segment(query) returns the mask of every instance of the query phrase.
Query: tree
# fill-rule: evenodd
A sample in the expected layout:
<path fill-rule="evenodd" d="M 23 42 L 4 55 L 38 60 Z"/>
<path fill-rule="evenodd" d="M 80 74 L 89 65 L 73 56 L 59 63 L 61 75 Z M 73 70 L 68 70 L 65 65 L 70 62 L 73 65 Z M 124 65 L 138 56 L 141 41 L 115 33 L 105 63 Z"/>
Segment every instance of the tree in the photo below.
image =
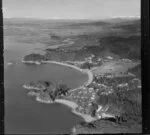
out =
<path fill-rule="evenodd" d="M 93 101 L 90 109 L 92 118 L 93 117 L 95 117 L 96 113 L 97 108 L 98 110 L 98 105 L 95 103 Z"/>
<path fill-rule="evenodd" d="M 59 84 L 58 89 L 57 89 L 59 94 L 63 94 L 64 95 L 68 92 L 69 88 L 68 89 L 67 85 L 63 84 Z"/>
<path fill-rule="evenodd" d="M 87 62 L 83 64 L 82 64 L 81 68 L 84 69 L 91 69 L 91 68 L 93 65 Z"/>

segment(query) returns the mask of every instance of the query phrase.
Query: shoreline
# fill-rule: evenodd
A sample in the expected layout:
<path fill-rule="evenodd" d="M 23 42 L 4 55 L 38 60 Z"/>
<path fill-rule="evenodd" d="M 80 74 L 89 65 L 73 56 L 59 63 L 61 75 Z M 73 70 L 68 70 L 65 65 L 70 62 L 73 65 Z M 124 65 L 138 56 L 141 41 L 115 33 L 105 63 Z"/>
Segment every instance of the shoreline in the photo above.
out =
<path fill-rule="evenodd" d="M 35 61 L 26 61 L 22 60 L 22 63 L 26 63 L 39 65 L 41 64 L 41 62 Z"/>
<path fill-rule="evenodd" d="M 90 123 L 88 122 L 92 122 L 98 119 L 95 119 L 97 118 L 91 117 L 91 116 L 87 114 L 83 114 L 78 112 L 75 110 L 78 106 L 79 105 L 74 102 L 69 100 L 63 99 L 55 99 L 55 101 L 47 100 L 48 101 L 42 100 L 41 97 L 40 99 L 38 95 L 36 98 L 36 101 L 43 103 L 50 104 L 55 104 L 56 103 L 64 105 L 70 108 L 72 113 L 75 115 L 80 116 L 85 122 Z"/>
<path fill-rule="evenodd" d="M 35 87 L 26 85 L 25 83 L 22 87 L 29 90 L 36 90 L 41 91 L 45 89 L 44 87 L 42 88 Z"/>
<path fill-rule="evenodd" d="M 97 120 L 96 118 L 92 117 L 91 116 L 87 114 L 83 114 L 78 112 L 75 110 L 78 106 L 79 105 L 74 102 L 69 100 L 63 99 L 56 99 L 54 103 L 60 103 L 69 107 L 70 109 L 71 107 L 71 112 L 74 114 L 83 118 L 85 122 L 91 122 Z"/>
<path fill-rule="evenodd" d="M 91 122 L 96 120 L 98 119 L 94 118 L 87 114 L 83 114 L 78 112 L 75 110 L 78 106 L 79 105 L 74 102 L 69 100 L 63 99 L 55 99 L 55 101 L 54 102 L 49 100 L 49 101 L 42 100 L 41 97 L 40 99 L 38 95 L 36 98 L 36 101 L 44 103 L 50 103 L 50 104 L 54 103 L 58 103 L 68 106 L 70 109 L 71 107 L 71 112 L 76 115 L 79 116 L 84 119 L 85 122 Z M 76 91 L 74 90 L 80 89 L 84 87 L 89 85 L 93 80 L 94 76 L 93 78 L 93 73 L 88 69 L 82 69 L 76 66 L 61 62 L 53 61 L 40 61 L 42 62 L 38 62 L 38 65 L 42 63 L 51 63 L 60 65 L 68 67 L 70 67 L 88 75 L 88 79 L 85 83 L 78 87 L 73 89 L 70 89 L 69 92 Z M 37 61 L 33 62 L 35 61 L 24 61 L 24 60 L 21 62 L 26 63 L 32 63 L 37 64 Z"/>
<path fill-rule="evenodd" d="M 92 82 L 94 77 L 93 78 L 93 73 L 88 69 L 82 69 L 74 65 L 71 65 L 66 63 L 54 61 L 40 61 L 42 62 L 34 61 L 26 61 L 22 60 L 23 63 L 37 64 L 37 62 L 39 66 L 41 63 L 49 63 L 56 64 L 68 67 L 75 69 L 83 73 L 86 73 L 88 75 L 88 79 L 83 85 L 71 90 L 69 91 L 71 91 L 74 90 L 73 91 L 77 89 L 84 87 L 82 86 L 87 86 Z"/>
<path fill-rule="evenodd" d="M 49 100 L 44 100 L 39 97 L 39 96 L 40 95 L 36 96 L 36 101 L 43 103 L 50 104 L 55 103 L 53 101 Z"/>

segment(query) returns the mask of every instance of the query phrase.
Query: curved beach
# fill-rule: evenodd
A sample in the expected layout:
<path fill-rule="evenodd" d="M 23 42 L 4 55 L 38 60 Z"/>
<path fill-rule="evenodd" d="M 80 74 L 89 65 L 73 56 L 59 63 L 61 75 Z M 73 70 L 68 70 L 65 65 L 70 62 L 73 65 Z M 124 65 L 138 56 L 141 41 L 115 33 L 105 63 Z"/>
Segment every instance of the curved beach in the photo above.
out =
<path fill-rule="evenodd" d="M 85 120 L 83 121 L 89 122 L 94 121 L 97 119 L 95 118 L 94 118 L 89 115 L 80 113 L 75 110 L 78 106 L 79 105 L 74 102 L 69 100 L 61 99 L 55 99 L 55 101 L 54 102 L 50 101 L 47 101 L 43 100 L 37 96 L 36 99 L 38 101 L 44 103 L 60 103 L 65 105 L 71 108 L 72 109 L 72 113 L 73 113 L 83 118 Z M 86 73 L 88 76 L 88 80 L 82 85 L 76 88 L 70 90 L 69 92 L 76 91 L 74 90 L 80 89 L 84 87 L 89 85 L 93 80 L 94 76 L 93 78 L 93 74 L 90 70 L 86 69 L 82 69 L 76 66 L 61 62 L 53 61 L 41 61 L 41 63 L 51 63 L 60 65 L 68 67 L 73 68 L 83 73 Z M 21 61 L 24 63 L 33 63 L 37 64 L 37 62 L 31 61 L 27 62 L 29 61 Z"/>
<path fill-rule="evenodd" d="M 57 99 L 56 98 L 55 103 L 60 103 L 65 105 L 71 108 L 72 109 L 72 113 L 74 113 L 74 114 L 79 116 L 83 118 L 85 122 L 91 122 L 97 120 L 97 119 L 92 117 L 89 115 L 80 113 L 75 110 L 78 106 L 79 105 L 75 103 L 75 102 L 63 99 Z"/>
<path fill-rule="evenodd" d="M 76 90 L 83 87 L 83 86 L 87 86 L 92 82 L 94 77 L 93 78 L 93 74 L 90 70 L 86 69 L 82 69 L 76 66 L 61 62 L 53 61 L 42 61 L 42 63 L 51 63 L 60 65 L 65 66 L 76 69 L 77 70 L 83 73 L 86 73 L 88 75 L 88 79 L 83 85 L 71 90 L 72 92 L 72 90 Z"/>
<path fill-rule="evenodd" d="M 53 61 L 43 61 L 39 62 L 35 61 L 26 61 L 22 60 L 23 63 L 27 63 L 36 64 L 38 63 L 38 65 L 42 63 L 51 63 L 60 65 L 68 67 L 73 68 L 83 73 L 86 73 L 88 75 L 88 79 L 83 85 L 71 90 L 71 91 L 74 90 L 81 88 L 84 86 L 88 86 L 93 80 L 93 74 L 90 70 L 86 69 L 82 69 L 76 66 L 61 62 Z"/>

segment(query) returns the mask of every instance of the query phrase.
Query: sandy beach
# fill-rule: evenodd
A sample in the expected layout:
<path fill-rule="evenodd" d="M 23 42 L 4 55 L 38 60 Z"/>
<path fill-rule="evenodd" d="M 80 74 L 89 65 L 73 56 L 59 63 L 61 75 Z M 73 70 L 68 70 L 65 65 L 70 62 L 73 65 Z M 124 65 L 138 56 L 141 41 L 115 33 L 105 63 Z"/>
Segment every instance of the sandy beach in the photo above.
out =
<path fill-rule="evenodd" d="M 49 100 L 44 100 L 39 97 L 39 96 L 40 95 L 36 96 L 36 101 L 38 101 L 42 103 L 47 103 L 47 104 L 51 103 L 55 103 L 53 101 Z"/>
<path fill-rule="evenodd" d="M 41 63 L 42 62 L 34 61 L 26 61 L 22 60 L 22 64 L 23 63 L 35 64 L 40 65 Z"/>
<path fill-rule="evenodd" d="M 36 87 L 30 86 L 24 84 L 22 87 L 29 90 L 37 90 L 41 91 L 45 89 L 45 87 L 40 88 Z"/>
<path fill-rule="evenodd" d="M 79 106 L 75 103 L 71 101 L 63 99 L 57 99 L 56 98 L 55 103 L 60 103 L 65 105 L 71 108 L 72 109 L 72 113 L 74 113 L 74 114 L 79 116 L 83 118 L 85 122 L 91 122 L 97 120 L 97 119 L 92 117 L 89 115 L 80 113 L 75 110 L 77 106 L 78 107 Z"/>

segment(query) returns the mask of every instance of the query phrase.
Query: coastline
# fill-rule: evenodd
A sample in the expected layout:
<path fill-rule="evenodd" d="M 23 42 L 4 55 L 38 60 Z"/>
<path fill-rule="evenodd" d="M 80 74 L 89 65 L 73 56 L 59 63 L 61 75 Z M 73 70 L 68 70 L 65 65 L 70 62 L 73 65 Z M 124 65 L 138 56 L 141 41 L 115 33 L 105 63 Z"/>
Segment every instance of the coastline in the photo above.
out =
<path fill-rule="evenodd" d="M 94 77 L 93 78 L 93 74 L 90 70 L 86 69 L 82 69 L 74 65 L 71 65 L 66 63 L 54 61 L 40 61 L 42 62 L 34 61 L 26 61 L 22 60 L 23 63 L 37 64 L 37 62 L 39 66 L 41 63 L 49 63 L 56 64 L 68 67 L 75 69 L 83 73 L 86 73 L 88 75 L 88 79 L 83 85 L 69 91 L 73 91 L 83 87 L 83 86 L 87 86 L 92 82 Z"/>
<path fill-rule="evenodd" d="M 71 108 L 71 112 L 74 114 L 83 118 L 85 122 L 91 122 L 96 120 L 98 119 L 94 118 L 87 114 L 83 114 L 78 112 L 75 110 L 78 106 L 79 105 L 74 102 L 69 100 L 61 99 L 56 99 L 54 103 L 60 103 L 65 105 Z"/>
<path fill-rule="evenodd" d="M 41 99 L 41 97 L 40 99 L 38 95 L 36 98 L 36 102 L 37 101 L 44 103 L 58 103 L 68 106 L 70 109 L 71 107 L 71 112 L 74 114 L 79 116 L 83 118 L 85 122 L 91 122 L 97 120 L 97 119 L 92 117 L 89 115 L 80 113 L 75 110 L 78 106 L 79 105 L 74 102 L 69 100 L 61 99 L 55 99 L 55 101 L 54 102 L 50 100 L 46 100 L 46 101 Z M 93 74 L 90 70 L 86 69 L 82 69 L 76 66 L 65 63 L 54 61 L 41 61 L 40 64 L 43 63 L 51 63 L 60 65 L 68 67 L 70 67 L 88 75 L 88 79 L 85 83 L 78 87 L 73 89 L 69 90 L 69 92 L 76 91 L 74 90 L 80 89 L 84 87 L 89 85 L 93 80 L 94 76 L 93 78 Z M 21 62 L 26 63 L 30 63 L 37 64 L 37 61 L 33 62 L 35 61 L 24 61 L 24 60 Z M 39 66 L 39 61 L 38 64 Z"/>
<path fill-rule="evenodd" d="M 53 101 L 49 100 L 44 100 L 39 97 L 39 96 L 40 95 L 36 96 L 36 101 L 43 103 L 49 104 L 50 103 L 55 103 Z"/>
<path fill-rule="evenodd" d="M 41 63 L 37 61 L 26 61 L 22 60 L 22 64 L 23 63 L 35 64 L 40 65 Z"/>
<path fill-rule="evenodd" d="M 44 88 L 39 88 L 31 86 L 25 85 L 25 83 L 22 87 L 26 89 L 31 90 L 31 89 L 40 91 L 46 89 L 43 87 Z"/>

